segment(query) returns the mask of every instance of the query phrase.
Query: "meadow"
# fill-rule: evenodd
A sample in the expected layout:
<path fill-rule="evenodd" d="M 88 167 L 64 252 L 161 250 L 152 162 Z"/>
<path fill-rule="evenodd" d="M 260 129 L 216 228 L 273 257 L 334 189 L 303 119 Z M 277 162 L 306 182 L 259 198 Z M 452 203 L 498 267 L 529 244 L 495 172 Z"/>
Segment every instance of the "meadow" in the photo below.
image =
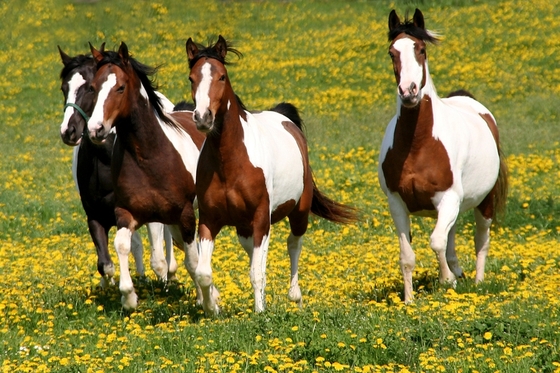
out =
<path fill-rule="evenodd" d="M 2 372 L 526 372 L 560 372 L 560 127 L 560 6 L 544 0 L 325 1 L 225 1 L 136 1 L 0 0 L 0 238 L 0 364 Z M 56 45 L 71 55 L 89 53 L 88 42 L 115 50 L 122 40 L 140 62 L 161 67 L 156 79 L 161 89 L 172 101 L 191 100 L 185 45 L 188 36 L 203 44 L 221 34 L 244 54 L 227 68 L 234 88 L 249 109 L 262 110 L 286 100 L 298 106 L 305 121 L 312 167 L 319 187 L 335 199 L 358 207 L 363 213 L 361 222 L 343 227 L 311 217 L 300 263 L 300 283 L 304 297 L 302 309 L 288 302 L 289 262 L 285 246 L 288 229 L 286 221 L 273 227 L 269 257 L 266 313 L 254 314 L 248 259 L 229 228 L 220 232 L 213 258 L 214 279 L 220 291 L 222 314 L 211 320 L 195 305 L 194 289 L 183 266 L 179 267 L 178 282 L 165 287 L 148 268 L 146 278 L 132 274 L 141 301 L 135 313 L 122 311 L 118 287 L 100 288 L 95 252 L 71 174 L 72 151 L 58 137 L 63 105 L 59 76 L 62 66 Z M 394 7 L 401 15 L 418 7 L 424 12 L 427 27 L 442 34 L 441 44 L 427 47 L 430 71 L 441 96 L 461 87 L 471 91 L 497 118 L 511 176 L 507 212 L 493 229 L 485 282 L 474 285 L 473 219 L 470 213 L 460 217 L 457 233 L 458 256 L 467 276 L 454 289 L 438 283 L 437 261 L 428 243 L 433 221 L 414 219 L 412 225 L 417 263 L 413 279 L 417 297 L 413 305 L 403 305 L 398 241 L 377 177 L 378 151 L 385 127 L 395 111 L 395 84 L 387 49 L 387 16 Z M 144 263 L 149 268 L 148 251 Z"/>

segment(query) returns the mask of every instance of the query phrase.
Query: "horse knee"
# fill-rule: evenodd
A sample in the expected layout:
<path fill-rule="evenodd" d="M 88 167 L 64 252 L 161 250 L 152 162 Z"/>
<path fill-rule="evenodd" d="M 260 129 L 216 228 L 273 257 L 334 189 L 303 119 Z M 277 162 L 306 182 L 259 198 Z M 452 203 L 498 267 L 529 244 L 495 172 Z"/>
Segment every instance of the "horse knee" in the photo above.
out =
<path fill-rule="evenodd" d="M 430 243 L 431 249 L 437 253 L 444 252 L 445 252 L 447 248 L 447 238 L 446 236 L 437 234 L 434 232 L 431 236 Z"/>
<path fill-rule="evenodd" d="M 115 246 L 117 253 L 121 256 L 127 256 L 130 252 L 131 248 L 131 244 L 132 232 L 127 228 L 122 228 L 117 231 L 115 238 Z"/>

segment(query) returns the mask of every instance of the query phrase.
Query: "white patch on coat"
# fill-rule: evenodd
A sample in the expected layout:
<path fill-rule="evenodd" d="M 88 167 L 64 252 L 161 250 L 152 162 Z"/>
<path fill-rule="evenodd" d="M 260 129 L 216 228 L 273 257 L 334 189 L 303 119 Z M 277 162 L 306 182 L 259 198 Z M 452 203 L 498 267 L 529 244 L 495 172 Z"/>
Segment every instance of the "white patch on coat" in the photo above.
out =
<path fill-rule="evenodd" d="M 112 73 L 107 76 L 106 81 L 102 85 L 97 97 L 97 101 L 91 117 L 88 123 L 88 129 L 90 133 L 96 131 L 100 126 L 104 126 L 108 132 L 111 127 L 111 123 L 104 123 L 104 105 L 111 90 L 116 84 L 116 74 Z"/>
<path fill-rule="evenodd" d="M 403 38 L 396 41 L 393 46 L 400 54 L 401 71 L 400 72 L 400 81 L 399 85 L 403 92 L 407 92 L 412 83 L 415 83 L 419 90 L 420 89 L 423 75 L 423 66 L 416 61 L 414 42 L 412 39 L 407 38 Z"/>
<path fill-rule="evenodd" d="M 202 78 L 199 84 L 195 94 L 195 99 L 196 105 L 195 112 L 201 117 L 209 110 L 210 104 L 210 99 L 209 94 L 212 81 L 212 77 L 211 72 L 212 65 L 207 62 L 202 66 L 201 70 Z"/>
<path fill-rule="evenodd" d="M 244 132 L 244 142 L 250 161 L 254 166 L 263 169 L 267 189 L 270 199 L 270 212 L 275 211 L 278 206 L 289 200 L 299 201 L 303 190 L 304 177 L 303 158 L 296 140 L 284 127 L 282 122 L 291 122 L 288 118 L 274 111 L 265 111 L 254 114 L 246 112 L 247 121 L 240 118 Z"/>
<path fill-rule="evenodd" d="M 68 84 L 68 94 L 66 103 L 74 104 L 76 103 L 77 93 L 80 87 L 82 87 L 86 82 L 83 76 L 79 73 L 75 73 L 69 81 Z M 68 127 L 68 123 L 71 117 L 75 111 L 74 107 L 69 106 L 65 108 L 63 120 L 60 129 L 62 135 L 67 131 Z"/>

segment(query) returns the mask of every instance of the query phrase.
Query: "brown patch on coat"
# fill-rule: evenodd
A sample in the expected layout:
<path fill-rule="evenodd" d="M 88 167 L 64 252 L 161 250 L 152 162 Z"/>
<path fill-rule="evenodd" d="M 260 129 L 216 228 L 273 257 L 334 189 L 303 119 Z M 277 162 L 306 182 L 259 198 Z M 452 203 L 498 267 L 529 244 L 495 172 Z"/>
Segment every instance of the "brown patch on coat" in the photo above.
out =
<path fill-rule="evenodd" d="M 432 134 L 433 124 L 433 116 L 431 100 L 427 95 L 416 108 L 401 108 L 401 113 L 396 125 L 392 147 L 388 151 L 382 164 L 382 168 L 388 189 L 392 192 L 398 192 L 411 213 L 427 210 L 435 210 L 432 200 L 435 194 L 449 189 L 453 183 L 453 176 L 447 151 L 441 141 L 434 138 Z"/>

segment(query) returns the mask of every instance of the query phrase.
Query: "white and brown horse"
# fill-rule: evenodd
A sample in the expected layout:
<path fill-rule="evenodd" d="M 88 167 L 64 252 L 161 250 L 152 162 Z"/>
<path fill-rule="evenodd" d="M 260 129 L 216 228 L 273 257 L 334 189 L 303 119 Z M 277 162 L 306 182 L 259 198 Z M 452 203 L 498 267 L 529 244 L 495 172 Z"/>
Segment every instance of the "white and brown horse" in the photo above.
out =
<path fill-rule="evenodd" d="M 189 38 L 186 44 L 190 70 L 189 79 L 192 85 L 192 96 L 195 102 L 194 119 L 198 129 L 206 134 L 207 138 L 200 153 L 196 188 L 199 207 L 199 261 L 196 271 L 196 278 L 204 294 L 204 310 L 210 315 L 218 313 L 219 309 L 213 298 L 211 258 L 214 248 L 214 240 L 223 226 L 235 226 L 241 244 L 250 257 L 250 277 L 254 292 L 256 313 L 265 310 L 266 265 L 271 225 L 288 216 L 291 231 L 287 243 L 291 266 L 291 278 L 288 298 L 300 304 L 302 296 L 298 281 L 298 262 L 302 246 L 302 236 L 306 231 L 310 212 L 334 222 L 351 222 L 357 220 L 354 209 L 335 202 L 320 193 L 314 182 L 308 158 L 306 139 L 301 129 L 301 120 L 295 107 L 285 103 L 270 111 L 255 113 L 248 112 L 233 91 L 225 65 L 228 51 L 238 53 L 220 36 L 216 44 L 206 47 L 196 44 Z"/>
<path fill-rule="evenodd" d="M 166 113 L 161 98 L 156 91 L 150 77 L 158 70 L 142 64 L 130 56 L 126 44 L 122 43 L 118 52 L 108 51 L 102 52 L 90 47 L 97 64 L 97 72 L 91 84 L 96 98 L 96 104 L 88 124 L 89 136 L 95 144 L 104 141 L 114 127 L 117 134 L 114 147 L 111 168 L 115 194 L 115 210 L 117 229 L 115 244 L 120 266 L 120 280 L 119 287 L 122 294 L 122 304 L 125 309 L 137 308 L 137 297 L 129 274 L 128 260 L 131 244 L 131 235 L 142 225 L 149 222 L 159 222 L 171 226 L 174 240 L 185 253 L 185 263 L 187 270 L 193 279 L 198 260 L 195 238 L 196 221 L 193 204 L 195 199 L 195 178 L 199 150 L 205 137 L 196 130 L 190 111 Z M 200 290 L 197 286 L 197 303 L 202 303 Z"/>
<path fill-rule="evenodd" d="M 83 135 L 94 106 L 94 98 L 90 85 L 97 71 L 96 62 L 91 55 L 79 55 L 71 57 L 58 47 L 63 66 L 60 76 L 62 82 L 61 89 L 65 100 L 64 117 L 60 127 L 60 135 L 64 143 L 74 147 L 72 168 L 74 180 L 87 218 L 88 228 L 97 253 L 97 267 L 101 277 L 101 286 L 114 283 L 114 265 L 108 250 L 108 232 L 116 223 L 114 211 L 114 196 L 110 168 L 115 133 L 110 134 L 107 139 L 100 144 L 94 144 L 87 135 Z M 147 225 L 149 238 L 152 246 L 151 267 L 159 278 L 164 281 L 174 277 L 177 266 L 173 254 L 171 238 L 161 223 L 151 223 Z M 136 231 L 132 238 L 132 252 L 135 259 L 137 273 L 143 277 L 145 271 L 142 260 L 143 248 L 140 235 Z M 166 111 L 173 110 L 172 104 L 167 101 Z M 165 233 L 166 257 L 163 252 L 164 231 Z"/>
<path fill-rule="evenodd" d="M 404 300 L 409 303 L 413 298 L 412 273 L 415 266 L 415 255 L 411 247 L 410 224 L 409 214 L 437 218 L 430 242 L 439 262 L 440 281 L 455 284 L 456 278 L 464 276 L 457 259 L 454 240 L 456 219 L 459 213 L 473 208 L 475 220 L 476 282 L 483 281 L 485 263 L 488 252 L 490 227 L 496 213 L 504 208 L 507 194 L 507 169 L 500 149 L 498 131 L 495 119 L 486 107 L 468 96 L 439 97 L 429 73 L 425 43 L 437 43 L 436 35 L 425 29 L 423 15 L 417 8 L 412 20 L 401 21 L 394 10 L 389 14 L 389 50 L 397 85 L 397 111 L 387 128 L 381 147 L 378 172 L 381 186 L 388 198 L 390 211 L 396 227 L 400 245 L 400 264 L 404 279 Z"/>

